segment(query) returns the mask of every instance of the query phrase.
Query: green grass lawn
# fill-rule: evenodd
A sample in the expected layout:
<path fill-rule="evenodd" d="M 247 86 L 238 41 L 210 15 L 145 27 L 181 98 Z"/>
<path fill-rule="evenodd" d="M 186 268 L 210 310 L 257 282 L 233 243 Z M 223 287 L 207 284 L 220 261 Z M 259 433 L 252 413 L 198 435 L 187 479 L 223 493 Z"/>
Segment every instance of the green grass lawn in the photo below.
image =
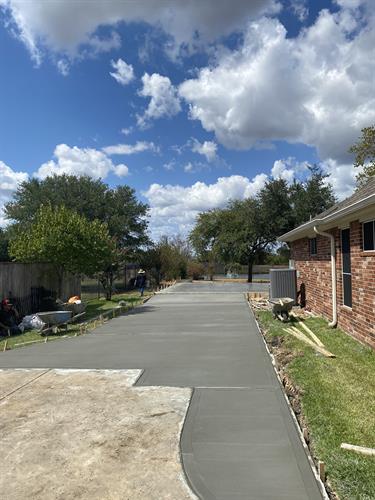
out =
<path fill-rule="evenodd" d="M 141 303 L 141 299 L 137 290 L 116 295 L 113 296 L 111 302 L 104 299 L 94 299 L 87 301 L 86 314 L 82 317 L 81 321 L 73 324 L 69 324 L 67 332 L 61 330 L 57 335 L 51 334 L 48 335 L 48 341 L 60 338 L 64 335 L 74 336 L 80 329 L 81 324 L 94 318 L 117 307 L 119 302 L 122 301 L 126 302 L 126 306 L 133 307 Z M 38 340 L 42 340 L 43 338 L 37 330 L 28 330 L 22 334 L 8 338 L 4 337 L 0 337 L 0 351 L 2 351 L 6 340 L 7 340 L 7 349 L 12 348 L 21 347 L 16 345 Z M 150 296 L 151 292 L 145 292 L 144 298 Z"/>
<path fill-rule="evenodd" d="M 301 389 L 301 399 L 303 415 L 311 434 L 311 442 L 314 455 L 325 463 L 328 480 L 341 499 L 355 499 L 366 500 L 375 499 L 375 457 L 368 457 L 339 449 L 342 442 L 366 447 L 375 448 L 375 353 L 372 349 L 365 347 L 338 329 L 330 329 L 322 318 L 309 318 L 304 321 L 321 340 L 329 351 L 336 355 L 336 358 L 326 358 L 318 354 L 311 348 L 282 330 L 286 325 L 275 319 L 269 311 L 260 311 L 255 313 L 268 341 L 275 337 L 280 337 L 282 348 L 297 355 L 284 369 L 297 387 Z"/>

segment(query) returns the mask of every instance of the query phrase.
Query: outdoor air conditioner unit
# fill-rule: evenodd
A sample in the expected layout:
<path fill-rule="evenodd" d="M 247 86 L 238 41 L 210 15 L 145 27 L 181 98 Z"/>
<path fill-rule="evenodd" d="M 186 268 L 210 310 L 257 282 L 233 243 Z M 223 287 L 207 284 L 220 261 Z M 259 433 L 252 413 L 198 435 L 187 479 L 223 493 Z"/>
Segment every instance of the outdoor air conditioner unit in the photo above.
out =
<path fill-rule="evenodd" d="M 270 269 L 270 299 L 288 297 L 294 300 L 294 305 L 297 304 L 297 284 L 296 269 L 286 269 Z"/>

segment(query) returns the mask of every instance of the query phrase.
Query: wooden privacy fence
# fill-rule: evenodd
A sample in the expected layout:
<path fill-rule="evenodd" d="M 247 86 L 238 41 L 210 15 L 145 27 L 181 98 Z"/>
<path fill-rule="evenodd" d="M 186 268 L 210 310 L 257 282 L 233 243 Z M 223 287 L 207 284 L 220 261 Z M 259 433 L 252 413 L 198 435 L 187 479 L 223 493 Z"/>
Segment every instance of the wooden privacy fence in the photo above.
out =
<path fill-rule="evenodd" d="M 0 299 L 7 298 L 11 299 L 19 310 L 19 312 L 23 315 L 43 310 L 53 309 L 56 298 L 66 301 L 70 296 L 81 294 L 81 290 L 80 277 L 67 274 L 63 276 L 62 285 L 62 292 L 60 297 L 58 297 L 59 280 L 54 267 L 49 264 L 37 263 L 39 264 L 27 264 L 15 262 L 0 262 Z"/>

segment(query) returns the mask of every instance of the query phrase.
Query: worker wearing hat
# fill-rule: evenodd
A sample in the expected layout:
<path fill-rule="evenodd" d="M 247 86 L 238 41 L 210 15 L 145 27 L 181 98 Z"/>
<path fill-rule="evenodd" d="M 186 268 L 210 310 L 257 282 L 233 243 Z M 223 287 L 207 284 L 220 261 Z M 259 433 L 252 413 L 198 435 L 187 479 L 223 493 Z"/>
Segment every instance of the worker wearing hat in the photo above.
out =
<path fill-rule="evenodd" d="M 139 290 L 140 291 L 140 295 L 143 296 L 146 285 L 146 280 L 147 280 L 146 276 L 146 272 L 142 269 L 141 268 L 138 272 L 136 280 L 136 286 Z"/>
<path fill-rule="evenodd" d="M 19 313 L 10 301 L 10 300 L 6 298 L 1 301 L 0 316 L 0 335 L 7 335 L 16 334 L 21 332 L 20 328 L 17 325 L 20 319 Z"/>

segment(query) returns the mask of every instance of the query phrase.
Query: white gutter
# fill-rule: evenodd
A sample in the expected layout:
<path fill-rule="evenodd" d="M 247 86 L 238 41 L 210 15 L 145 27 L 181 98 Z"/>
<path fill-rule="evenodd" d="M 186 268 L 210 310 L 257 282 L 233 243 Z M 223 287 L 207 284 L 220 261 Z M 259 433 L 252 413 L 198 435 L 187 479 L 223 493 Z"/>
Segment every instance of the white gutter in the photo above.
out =
<path fill-rule="evenodd" d="M 336 278 L 337 280 L 336 271 L 336 258 L 335 239 L 333 235 L 329 233 L 321 231 L 314 225 L 314 232 L 319 235 L 330 238 L 331 263 L 332 287 L 332 315 L 333 317 L 332 322 L 329 323 L 329 327 L 333 328 L 337 326 L 338 319 L 337 316 L 337 297 Z"/>

